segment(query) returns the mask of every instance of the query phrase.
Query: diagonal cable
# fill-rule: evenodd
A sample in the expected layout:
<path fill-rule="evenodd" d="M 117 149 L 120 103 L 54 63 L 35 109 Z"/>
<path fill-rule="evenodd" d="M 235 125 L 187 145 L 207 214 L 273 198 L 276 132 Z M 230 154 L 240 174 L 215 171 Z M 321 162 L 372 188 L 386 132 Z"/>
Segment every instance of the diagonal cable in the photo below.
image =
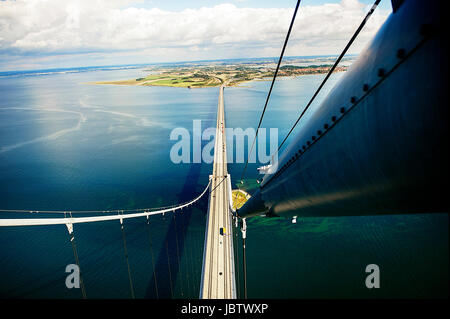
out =
<path fill-rule="evenodd" d="M 277 152 L 279 152 L 281 148 L 298 123 L 305 113 L 325 84 L 333 72 L 356 38 L 372 14 L 381 0 L 376 0 L 375 2 L 355 32 L 350 40 L 347 44 L 344 49 L 339 56 L 332 67 L 331 67 L 326 76 L 310 100 L 288 133 L 278 148 Z"/>
<path fill-rule="evenodd" d="M 255 136 L 252 143 L 251 149 L 249 154 L 251 154 L 253 150 L 263 118 L 268 104 L 273 87 L 276 79 L 281 62 L 288 42 L 297 13 L 301 0 L 298 0 L 295 8 L 293 16 L 291 20 L 290 24 L 284 43 L 278 62 L 276 69 L 274 73 L 271 85 L 268 93 L 262 113 L 257 127 Z M 240 180 L 242 181 L 243 178 L 245 174 L 248 164 L 249 158 L 247 158 L 245 166 Z"/>

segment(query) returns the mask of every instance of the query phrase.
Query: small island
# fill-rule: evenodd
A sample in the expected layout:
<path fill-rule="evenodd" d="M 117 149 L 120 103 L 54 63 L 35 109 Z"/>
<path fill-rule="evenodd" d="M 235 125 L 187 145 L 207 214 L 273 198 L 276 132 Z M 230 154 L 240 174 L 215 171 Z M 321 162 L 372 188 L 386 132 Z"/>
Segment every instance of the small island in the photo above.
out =
<path fill-rule="evenodd" d="M 233 209 L 238 209 L 242 207 L 245 203 L 251 196 L 246 192 L 238 189 L 239 190 L 232 190 L 232 193 Z"/>
<path fill-rule="evenodd" d="M 150 66 L 145 69 L 146 75 L 135 79 L 131 79 L 111 81 L 95 82 L 89 84 L 121 85 L 146 86 L 163 86 L 189 88 L 217 87 L 221 85 L 230 86 L 236 86 L 249 81 L 258 80 L 271 80 L 277 65 L 272 61 L 247 62 L 241 61 L 232 63 L 228 62 L 218 63 L 189 63 L 170 66 Z M 291 60 L 282 65 L 278 72 L 278 77 L 288 77 L 306 75 L 327 73 L 331 66 L 330 60 L 318 59 L 307 62 L 303 61 Z M 347 65 L 336 67 L 335 72 L 347 71 Z M 314 62 L 325 62 L 321 64 L 314 64 Z"/>

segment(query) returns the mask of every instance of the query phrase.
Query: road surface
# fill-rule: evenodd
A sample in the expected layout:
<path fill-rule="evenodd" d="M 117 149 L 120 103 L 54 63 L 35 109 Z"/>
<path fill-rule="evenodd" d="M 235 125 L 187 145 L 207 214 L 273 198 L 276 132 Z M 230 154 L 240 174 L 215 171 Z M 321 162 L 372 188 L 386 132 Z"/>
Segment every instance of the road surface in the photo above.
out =
<path fill-rule="evenodd" d="M 223 96 L 223 85 L 219 90 L 219 97 L 217 119 L 217 126 L 215 140 L 213 172 L 211 184 L 211 190 L 209 200 L 204 250 L 202 278 L 202 284 L 200 288 L 200 298 L 207 299 L 227 299 L 236 298 L 236 292 L 234 270 L 232 224 L 229 206 L 228 181 L 225 129 L 225 122 Z"/>

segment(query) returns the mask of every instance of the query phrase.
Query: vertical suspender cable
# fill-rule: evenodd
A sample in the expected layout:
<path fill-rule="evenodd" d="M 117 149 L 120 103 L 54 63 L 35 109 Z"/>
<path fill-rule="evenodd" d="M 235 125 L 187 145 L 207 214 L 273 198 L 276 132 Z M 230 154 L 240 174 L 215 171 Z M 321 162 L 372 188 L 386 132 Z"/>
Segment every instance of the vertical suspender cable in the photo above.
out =
<path fill-rule="evenodd" d="M 173 214 L 173 218 L 175 231 L 176 247 L 177 255 L 178 273 L 179 271 L 181 281 L 180 286 L 181 295 L 182 297 L 184 296 L 183 289 L 183 281 L 181 269 L 180 262 L 179 250 L 178 237 L 177 233 L 178 233 L 177 225 L 176 221 L 175 212 Z"/>
<path fill-rule="evenodd" d="M 240 266 L 239 259 L 238 242 L 239 238 L 238 236 L 238 232 L 237 221 L 238 221 L 237 217 L 234 217 L 236 221 L 235 228 L 235 237 L 236 239 L 234 243 L 234 249 L 236 257 L 236 263 L 237 267 L 235 267 L 237 271 L 237 290 L 236 292 L 238 298 L 240 295 L 240 272 L 239 270 Z"/>
<path fill-rule="evenodd" d="M 190 273 L 192 269 L 193 272 L 193 267 L 191 267 L 192 257 L 192 250 L 190 250 L 188 237 L 187 236 L 186 222 L 185 221 L 187 214 L 182 214 L 182 218 L 181 220 L 182 222 L 181 227 L 182 233 L 182 237 L 184 240 L 184 247 L 186 264 L 186 268 L 187 288 L 188 288 L 186 292 L 188 298 L 190 296 L 191 286 L 190 282 L 191 282 L 189 273 Z M 189 261 L 189 254 L 191 258 Z M 192 280 L 193 282 L 194 277 L 193 275 Z"/>
<path fill-rule="evenodd" d="M 185 291 L 187 297 L 191 296 L 190 295 L 190 284 L 189 271 L 190 273 L 189 255 L 187 241 L 185 230 L 185 221 L 184 221 L 186 214 L 181 214 L 181 238 L 183 238 L 183 242 L 185 265 L 186 265 L 185 269 L 186 279 L 187 288 Z M 180 260 L 183 260 L 182 256 Z"/>
<path fill-rule="evenodd" d="M 246 261 L 246 243 L 245 245 L 246 237 L 246 220 L 244 217 L 242 220 L 242 229 L 243 249 L 243 262 L 244 282 L 244 299 L 247 299 L 247 280 Z"/>
<path fill-rule="evenodd" d="M 72 246 L 73 251 L 76 262 L 77 265 L 80 270 L 80 285 L 83 299 L 87 299 L 86 294 L 84 283 L 82 277 L 81 269 L 80 266 L 77 252 L 76 245 L 74 241 L 74 239 L 73 235 L 71 239 L 70 239 Z"/>
<path fill-rule="evenodd" d="M 124 252 L 125 257 L 127 266 L 129 280 L 130 288 L 131 295 L 134 300 L 135 298 L 135 296 L 133 284 L 132 280 L 130 267 L 128 258 L 128 254 L 126 242 L 126 237 L 124 228 L 123 219 L 120 219 L 122 235 L 123 240 Z"/>
<path fill-rule="evenodd" d="M 198 296 L 200 292 L 197 292 L 197 288 L 199 288 L 201 283 L 201 277 L 202 253 L 198 255 L 198 252 L 202 251 L 203 247 L 203 242 L 202 242 L 198 239 L 194 231 L 194 234 L 191 236 L 192 240 L 192 244 L 191 249 L 192 247 L 193 268 L 194 276 L 193 280 L 194 290 L 195 295 Z M 200 265 L 200 267 L 196 267 L 196 265 Z"/>
<path fill-rule="evenodd" d="M 245 241 L 246 241 L 244 236 L 243 241 L 243 263 L 244 281 L 244 299 L 247 299 L 247 280 L 246 263 L 246 255 L 245 251 L 246 247 Z"/>
<path fill-rule="evenodd" d="M 197 280 L 196 285 L 196 290 L 198 287 L 199 291 L 198 295 L 200 292 L 201 279 L 202 273 L 202 268 L 201 266 L 203 262 L 202 256 L 203 258 L 203 251 L 204 245 L 203 241 L 195 236 L 193 237 L 196 239 L 195 243 L 196 247 L 195 252 L 195 261 L 197 265 L 200 265 L 200 267 L 196 267 L 197 270 L 196 275 Z"/>
<path fill-rule="evenodd" d="M 150 247 L 152 264 L 154 281 L 155 283 L 155 290 L 157 299 L 159 299 L 159 296 L 157 282 L 156 272 L 154 259 L 153 246 L 152 238 L 150 228 L 149 216 L 147 216 L 147 226 L 149 237 Z"/>
<path fill-rule="evenodd" d="M 196 290 L 195 277 L 196 279 L 195 270 L 195 258 L 194 254 L 195 240 L 195 236 L 193 236 L 192 232 L 189 232 L 189 238 L 188 235 L 188 228 L 187 228 L 189 224 L 187 224 L 185 230 L 186 234 L 186 238 L 188 239 L 187 245 L 188 243 L 190 257 L 190 261 L 191 277 L 190 277 L 192 288 L 193 293 L 192 296 L 197 295 Z"/>
<path fill-rule="evenodd" d="M 79 259 L 76 246 L 73 229 L 73 224 L 71 223 L 66 224 L 69 234 L 69 240 L 71 243 L 75 261 L 77 266 L 79 270 L 80 281 L 80 285 L 83 299 L 87 299 L 84 283 L 82 278 L 82 274 L 80 266 Z M 72 215 L 70 212 L 70 217 L 72 217 Z M 64 215 L 66 215 L 65 212 Z"/>
<path fill-rule="evenodd" d="M 170 264 L 169 251 L 168 246 L 168 242 L 166 239 L 166 250 L 168 263 L 169 277 L 170 289 L 171 293 L 171 297 L 173 298 L 173 294 L 172 281 L 171 271 Z"/>

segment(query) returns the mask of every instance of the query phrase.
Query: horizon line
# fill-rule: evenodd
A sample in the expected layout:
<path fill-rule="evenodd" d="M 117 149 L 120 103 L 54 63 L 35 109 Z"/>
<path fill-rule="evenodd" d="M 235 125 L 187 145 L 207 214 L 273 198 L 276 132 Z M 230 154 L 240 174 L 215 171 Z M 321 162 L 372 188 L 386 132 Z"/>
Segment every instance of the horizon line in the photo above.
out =
<path fill-rule="evenodd" d="M 7 73 L 22 72 L 51 71 L 56 70 L 64 70 L 85 69 L 96 68 L 119 67 L 135 67 L 140 66 L 161 65 L 168 64 L 166 65 L 175 64 L 197 63 L 212 62 L 228 61 L 237 60 L 274 59 L 278 60 L 280 57 L 258 57 L 236 58 L 211 59 L 199 60 L 194 60 L 166 62 L 151 62 L 147 63 L 125 64 L 103 65 L 80 66 L 66 67 L 54 67 L 50 68 L 30 69 L 26 69 L 4 70 L 0 70 L 0 76 L 9 75 L 14 75 Z M 293 56 L 285 56 L 282 60 L 293 58 L 303 58 L 326 57 L 331 57 L 338 56 L 338 54 L 324 54 L 322 55 L 315 55 Z M 346 56 L 356 56 L 359 54 L 349 54 Z"/>

